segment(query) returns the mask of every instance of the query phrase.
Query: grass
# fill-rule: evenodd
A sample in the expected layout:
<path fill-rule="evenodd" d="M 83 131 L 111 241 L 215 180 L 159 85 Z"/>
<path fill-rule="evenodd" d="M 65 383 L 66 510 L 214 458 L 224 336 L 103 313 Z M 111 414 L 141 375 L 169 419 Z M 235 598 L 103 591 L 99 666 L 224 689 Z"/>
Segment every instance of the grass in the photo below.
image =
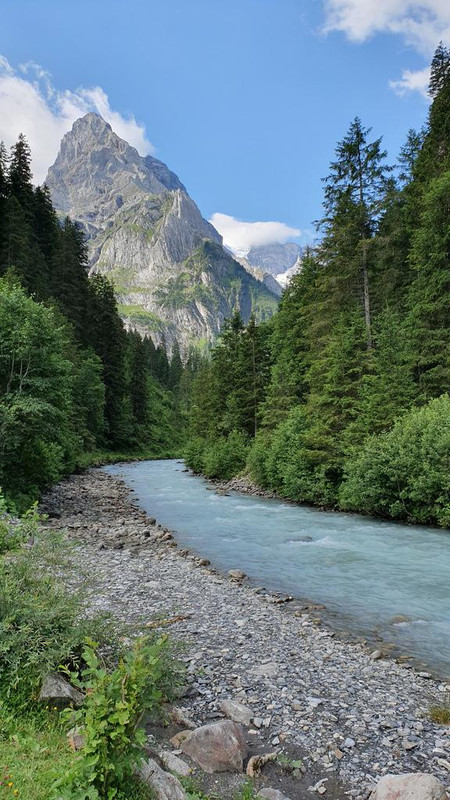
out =
<path fill-rule="evenodd" d="M 0 721 L 0 800 L 48 800 L 50 788 L 54 780 L 61 777 L 69 768 L 73 758 L 66 736 L 56 720 L 44 714 L 35 718 L 10 718 Z M 119 795 L 118 800 L 154 800 L 155 796 L 151 789 L 137 782 L 127 788 L 126 798 Z"/>
<path fill-rule="evenodd" d="M 450 703 L 440 705 L 436 706 L 432 706 L 429 713 L 431 720 L 436 723 L 442 725 L 450 725 Z"/>
<path fill-rule="evenodd" d="M 54 720 L 46 720 L 42 717 L 37 719 L 31 718 L 8 718 L 0 722 L 0 800 L 11 800 L 15 797 L 24 800 L 48 800 L 50 787 L 54 779 L 65 773 L 69 766 L 72 756 L 66 737 L 61 729 Z"/>

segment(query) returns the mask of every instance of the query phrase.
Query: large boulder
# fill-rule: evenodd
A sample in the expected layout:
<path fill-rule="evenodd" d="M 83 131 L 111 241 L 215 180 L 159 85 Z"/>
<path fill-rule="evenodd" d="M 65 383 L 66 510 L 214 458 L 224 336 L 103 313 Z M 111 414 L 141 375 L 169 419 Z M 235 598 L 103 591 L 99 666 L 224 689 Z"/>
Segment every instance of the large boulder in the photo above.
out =
<path fill-rule="evenodd" d="M 40 701 L 60 707 L 72 705 L 77 708 L 82 705 L 84 701 L 84 694 L 74 687 L 62 676 L 56 673 L 51 673 L 44 679 L 39 696 Z"/>
<path fill-rule="evenodd" d="M 410 773 L 395 775 L 389 774 L 382 777 L 372 793 L 370 800 L 446 800 L 446 792 L 444 786 L 435 776 L 425 773 Z"/>
<path fill-rule="evenodd" d="M 151 758 L 149 761 L 142 765 L 139 771 L 139 775 L 142 781 L 152 788 L 156 800 L 187 800 L 187 796 L 178 779 L 174 776 L 166 772 Z"/>
<path fill-rule="evenodd" d="M 247 755 L 247 746 L 241 726 L 229 720 L 223 720 L 219 722 L 209 724 L 195 729 L 181 744 L 181 749 L 187 755 L 207 773 L 224 772 L 242 772 L 244 759 Z"/>

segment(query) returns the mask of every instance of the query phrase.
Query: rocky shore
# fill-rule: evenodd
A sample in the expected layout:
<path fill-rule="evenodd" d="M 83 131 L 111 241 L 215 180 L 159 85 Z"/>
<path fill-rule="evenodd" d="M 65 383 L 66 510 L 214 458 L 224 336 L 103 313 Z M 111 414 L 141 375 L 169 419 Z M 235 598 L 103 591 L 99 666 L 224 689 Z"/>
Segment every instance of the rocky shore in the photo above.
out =
<path fill-rule="evenodd" d="M 302 759 L 304 768 L 295 780 L 273 771 L 272 781 L 292 799 L 325 795 L 330 798 L 348 796 L 366 798 L 380 777 L 388 773 L 428 772 L 436 776 L 450 789 L 450 728 L 432 723 L 428 709 L 448 699 L 448 685 L 361 644 L 340 642 L 333 632 L 322 627 L 314 609 L 297 608 L 248 584 L 236 573 L 233 577 L 220 574 L 207 561 L 177 547 L 172 534 L 140 510 L 123 482 L 96 469 L 63 481 L 44 497 L 42 507 L 49 516 L 47 526 L 66 530 L 76 544 L 70 581 L 84 581 L 90 608 L 108 610 L 118 619 L 166 628 L 174 640 L 183 642 L 189 686 L 181 705 L 198 726 L 224 717 L 224 701 L 233 700 L 249 708 L 247 735 L 251 753 L 281 753 L 279 763 Z M 231 798 L 237 777 L 223 795 L 219 779 L 210 777 L 206 789 Z"/>

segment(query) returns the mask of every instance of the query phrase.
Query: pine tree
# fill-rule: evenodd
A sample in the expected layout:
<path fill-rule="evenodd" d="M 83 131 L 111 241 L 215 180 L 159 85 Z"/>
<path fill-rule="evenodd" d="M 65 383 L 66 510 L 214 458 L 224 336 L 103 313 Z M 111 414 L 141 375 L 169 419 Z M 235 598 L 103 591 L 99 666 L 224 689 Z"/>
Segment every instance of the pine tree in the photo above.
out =
<path fill-rule="evenodd" d="M 23 134 L 20 134 L 17 142 L 11 149 L 8 180 L 11 195 L 16 198 L 26 212 L 32 215 L 33 199 L 32 173 L 31 171 L 31 152 L 27 141 Z"/>
<path fill-rule="evenodd" d="M 128 345 L 130 353 L 130 371 L 129 390 L 131 401 L 131 408 L 135 424 L 136 433 L 138 440 L 143 438 L 143 428 L 146 424 L 148 420 L 148 404 L 149 400 L 148 383 L 148 369 L 146 363 L 144 342 L 138 332 L 129 332 L 127 335 Z"/>
<path fill-rule="evenodd" d="M 325 231 L 325 249 L 332 261 L 334 249 L 340 250 L 341 257 L 348 247 L 355 253 L 358 272 L 351 276 L 355 284 L 356 292 L 361 298 L 365 322 L 367 347 L 372 348 L 372 330 L 369 269 L 369 243 L 375 232 L 377 223 L 384 206 L 385 195 L 388 187 L 387 178 L 390 168 L 385 165 L 386 152 L 381 149 L 381 138 L 369 143 L 367 138 L 372 129 L 364 129 L 359 118 L 355 118 L 350 127 L 348 133 L 336 148 L 336 161 L 332 162 L 330 175 L 325 179 L 325 192 L 324 207 L 327 214 L 321 222 L 322 227 Z M 351 261 L 355 262 L 355 256 Z"/>
<path fill-rule="evenodd" d="M 429 86 L 429 94 L 434 100 L 450 79 L 450 49 L 444 46 L 441 40 L 432 58 Z"/>
<path fill-rule="evenodd" d="M 168 380 L 168 388 L 174 391 L 178 390 L 183 370 L 183 363 L 181 358 L 179 345 L 177 341 L 175 341 L 172 352 L 169 369 Z"/>
<path fill-rule="evenodd" d="M 105 276 L 97 274 L 92 277 L 90 283 L 91 296 L 90 305 L 90 329 L 92 333 L 92 345 L 102 362 L 105 387 L 105 417 L 107 442 L 111 447 L 126 447 L 130 440 L 131 430 L 131 412 L 127 404 L 127 379 L 125 366 L 126 344 L 126 337 L 122 321 L 118 315 L 113 286 Z"/>
<path fill-rule="evenodd" d="M 0 274 L 13 270 L 21 280 L 27 289 L 32 290 L 33 286 L 31 234 L 29 222 L 23 209 L 16 197 L 12 196 L 5 199 L 4 211 L 2 216 L 0 250 Z"/>

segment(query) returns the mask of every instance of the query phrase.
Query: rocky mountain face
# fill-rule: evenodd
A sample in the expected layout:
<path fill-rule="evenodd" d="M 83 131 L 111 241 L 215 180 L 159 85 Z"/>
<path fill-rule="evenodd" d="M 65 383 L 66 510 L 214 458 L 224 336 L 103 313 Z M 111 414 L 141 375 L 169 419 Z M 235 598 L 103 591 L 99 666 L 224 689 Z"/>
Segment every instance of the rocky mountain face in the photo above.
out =
<path fill-rule="evenodd" d="M 293 242 L 288 242 L 283 244 L 276 243 L 264 246 L 252 247 L 247 254 L 246 258 L 249 264 L 271 274 L 276 277 L 294 267 L 301 257 L 302 253 L 301 247 L 297 244 Z"/>
<path fill-rule="evenodd" d="M 185 351 L 191 343 L 211 343 L 219 332 L 225 318 L 230 316 L 237 306 L 246 321 L 253 311 L 259 319 L 266 319 L 276 310 L 277 298 L 258 274 L 252 275 L 223 248 L 221 235 L 206 221 L 178 178 L 166 165 L 151 156 L 141 157 L 136 150 L 114 133 L 110 125 L 93 112 L 75 121 L 71 131 L 64 136 L 56 161 L 50 169 L 46 180 L 56 209 L 61 214 L 67 214 L 82 225 L 88 237 L 91 271 L 105 273 L 114 282 L 120 312 L 127 325 L 159 341 L 164 336 L 170 348 L 176 338 Z"/>

